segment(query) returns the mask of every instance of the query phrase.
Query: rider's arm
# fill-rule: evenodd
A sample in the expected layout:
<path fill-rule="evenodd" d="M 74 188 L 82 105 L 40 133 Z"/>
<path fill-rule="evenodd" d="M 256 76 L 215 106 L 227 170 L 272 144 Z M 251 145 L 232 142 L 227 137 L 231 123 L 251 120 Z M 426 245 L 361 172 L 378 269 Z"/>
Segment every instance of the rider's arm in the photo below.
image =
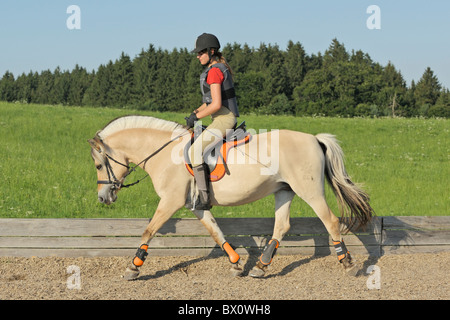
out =
<path fill-rule="evenodd" d="M 214 83 L 210 85 L 212 101 L 209 105 L 204 104 L 196 110 L 196 115 L 198 119 L 200 119 L 215 113 L 216 112 L 222 107 L 221 86 L 222 85 L 218 83 Z"/>

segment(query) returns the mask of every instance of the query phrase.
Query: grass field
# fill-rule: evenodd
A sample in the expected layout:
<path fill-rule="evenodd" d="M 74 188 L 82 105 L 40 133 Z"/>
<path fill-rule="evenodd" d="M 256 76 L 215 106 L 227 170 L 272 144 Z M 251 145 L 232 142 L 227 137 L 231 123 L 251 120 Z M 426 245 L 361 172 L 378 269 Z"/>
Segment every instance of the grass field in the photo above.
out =
<path fill-rule="evenodd" d="M 109 207 L 98 203 L 96 189 L 96 174 L 87 140 L 113 118 L 128 114 L 148 115 L 184 123 L 185 114 L 144 112 L 117 109 L 13 104 L 0 102 L 0 218 L 151 218 L 158 201 L 149 178 L 135 187 L 120 192 L 118 201 Z M 258 129 L 291 129 L 314 134 L 325 132 L 336 134 L 346 155 L 347 170 L 355 182 L 363 183 L 371 198 L 371 203 L 378 216 L 397 215 L 449 215 L 450 194 L 449 190 L 450 158 L 449 119 L 398 119 L 338 118 L 243 115 L 240 119 L 246 121 L 248 128 Z M 273 217 L 274 200 L 272 195 L 253 204 L 239 207 L 213 208 L 213 214 L 218 217 Z M 292 204 L 292 216 L 314 216 L 314 212 L 297 197 Z M 337 203 L 331 191 L 327 186 L 327 199 L 333 211 L 338 214 Z M 194 217 L 190 211 L 182 209 L 174 217 Z M 143 176 L 141 170 L 136 176 Z"/>

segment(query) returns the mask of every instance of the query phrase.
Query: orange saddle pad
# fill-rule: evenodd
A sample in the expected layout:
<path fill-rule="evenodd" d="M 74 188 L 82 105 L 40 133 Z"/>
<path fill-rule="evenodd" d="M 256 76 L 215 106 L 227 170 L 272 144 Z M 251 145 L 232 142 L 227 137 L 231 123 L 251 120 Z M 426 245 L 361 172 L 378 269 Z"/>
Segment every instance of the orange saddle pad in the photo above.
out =
<path fill-rule="evenodd" d="M 220 146 L 216 145 L 211 148 L 210 146 L 205 150 L 207 150 L 203 156 L 204 162 L 208 164 L 210 169 L 210 182 L 216 182 L 223 178 L 226 173 L 229 173 L 226 163 L 229 150 L 240 145 L 248 143 L 251 139 L 251 134 L 245 130 L 245 121 L 228 137 L 219 142 Z M 188 151 L 194 140 L 194 134 L 192 134 L 192 139 L 186 146 L 184 150 L 185 165 L 190 174 L 194 175 L 190 161 Z"/>

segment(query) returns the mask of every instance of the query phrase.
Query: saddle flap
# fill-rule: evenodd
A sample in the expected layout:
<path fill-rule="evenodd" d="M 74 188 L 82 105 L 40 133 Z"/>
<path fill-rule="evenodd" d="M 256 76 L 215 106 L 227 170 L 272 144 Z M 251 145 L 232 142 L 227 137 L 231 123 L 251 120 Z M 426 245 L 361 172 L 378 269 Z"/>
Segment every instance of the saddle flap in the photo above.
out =
<path fill-rule="evenodd" d="M 210 175 L 211 181 L 217 181 L 221 179 L 225 173 L 225 170 L 227 154 L 230 149 L 249 141 L 251 137 L 250 133 L 246 131 L 246 125 L 244 121 L 224 138 L 221 140 L 208 146 L 204 151 L 203 158 L 204 163 L 208 164 L 210 171 Z M 193 174 L 189 154 L 189 150 L 194 140 L 194 134 L 191 141 L 187 143 L 184 150 L 185 164 L 190 173 Z M 221 161 L 218 160 L 220 156 Z M 221 168 L 219 168 L 219 162 Z"/>

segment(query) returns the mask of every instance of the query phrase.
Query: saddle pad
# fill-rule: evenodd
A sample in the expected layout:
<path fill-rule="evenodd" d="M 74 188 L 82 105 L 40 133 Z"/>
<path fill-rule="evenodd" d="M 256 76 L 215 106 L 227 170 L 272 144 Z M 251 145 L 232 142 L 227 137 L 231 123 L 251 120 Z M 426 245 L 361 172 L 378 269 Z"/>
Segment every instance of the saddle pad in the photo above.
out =
<path fill-rule="evenodd" d="M 220 181 L 226 173 L 230 174 L 229 173 L 226 166 L 227 156 L 230 149 L 249 142 L 252 136 L 249 132 L 242 131 L 241 133 L 233 134 L 233 139 L 224 140 L 218 143 L 222 143 L 221 147 L 217 149 L 216 145 L 209 147 L 205 150 L 203 158 L 205 162 L 209 165 L 210 171 L 210 181 L 213 182 Z M 193 139 L 185 146 L 185 165 L 187 169 L 192 176 L 194 175 L 189 159 L 189 155 L 188 151 L 193 141 Z M 219 153 L 214 151 L 219 150 Z"/>

